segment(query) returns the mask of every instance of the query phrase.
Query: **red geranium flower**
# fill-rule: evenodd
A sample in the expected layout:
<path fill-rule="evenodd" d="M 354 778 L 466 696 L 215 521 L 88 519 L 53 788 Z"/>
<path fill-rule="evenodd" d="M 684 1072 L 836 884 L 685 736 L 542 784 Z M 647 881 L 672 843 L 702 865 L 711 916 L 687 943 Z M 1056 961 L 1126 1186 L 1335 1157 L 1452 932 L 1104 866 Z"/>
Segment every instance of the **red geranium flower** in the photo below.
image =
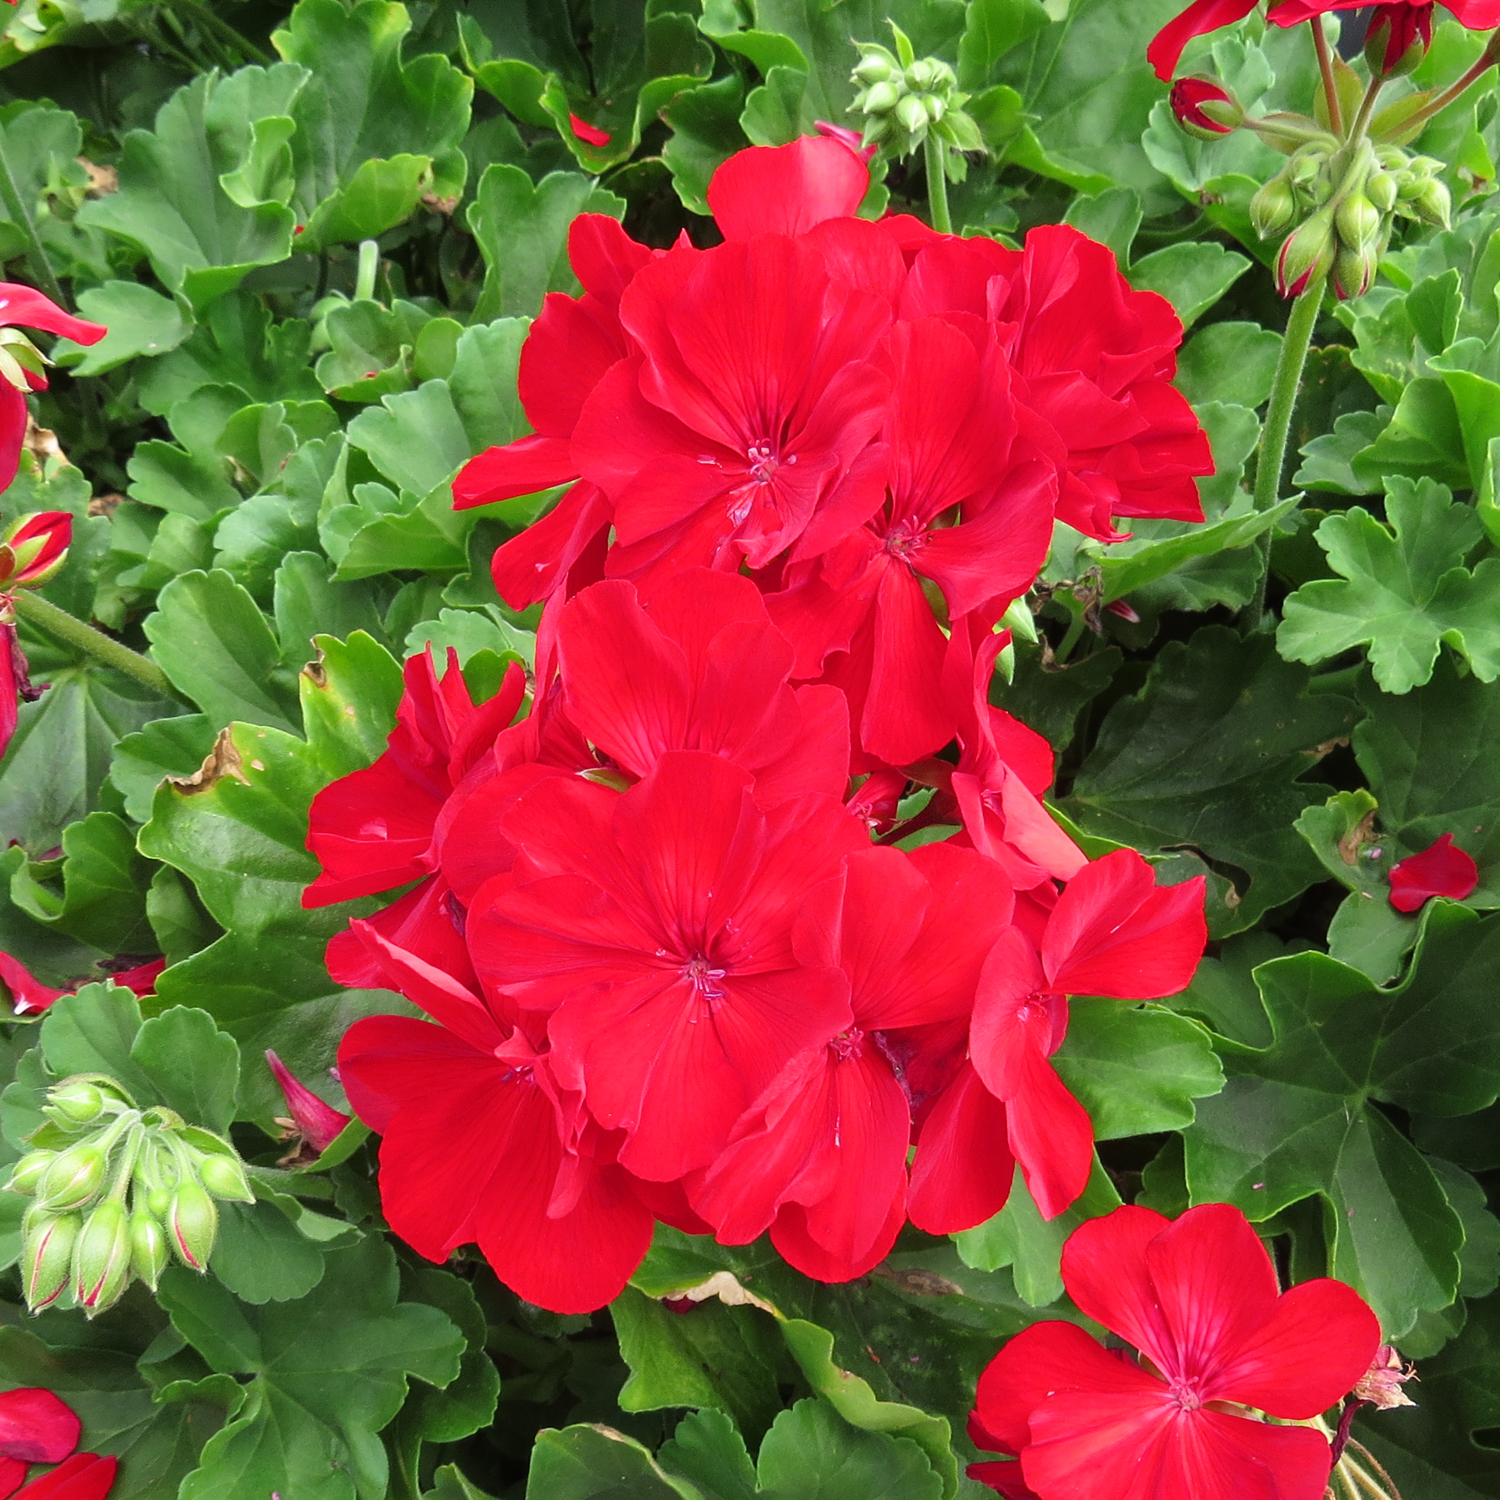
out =
<path fill-rule="evenodd" d="M 1479 882 L 1476 862 L 1464 851 L 1454 845 L 1452 833 L 1445 833 L 1428 848 L 1399 862 L 1392 867 L 1389 876 L 1391 905 L 1404 913 L 1416 912 L 1433 896 L 1461 900 L 1471 895 Z"/>
<path fill-rule="evenodd" d="M 1203 876 L 1175 886 L 1156 887 L 1150 866 L 1134 850 L 1119 850 L 1084 866 L 1067 885 L 1048 916 L 1038 949 L 1018 926 L 1002 933 L 979 980 L 969 1044 L 975 1069 L 989 1090 L 1006 1103 L 1010 1144 L 1043 1218 L 1055 1218 L 1075 1202 L 1087 1183 L 1092 1159 L 1092 1124 L 1047 1060 L 1065 1038 L 1070 993 L 1139 1000 L 1178 994 L 1190 981 L 1208 939 L 1203 914 Z"/>
<path fill-rule="evenodd" d="M 349 1029 L 339 1049 L 339 1073 L 358 1116 L 381 1134 L 380 1187 L 384 1213 L 395 1232 L 427 1258 L 441 1263 L 460 1245 L 476 1241 L 498 1276 L 522 1298 L 558 1312 L 589 1312 L 617 1297 L 651 1242 L 652 1216 L 613 1161 L 613 1146 L 556 1083 L 547 1055 L 537 1053 L 528 1037 L 452 977 L 388 943 L 365 923 L 354 927 L 381 965 L 382 981 L 420 1005 L 438 1024 L 392 1016 L 364 1018 Z"/>
<path fill-rule="evenodd" d="M 298 1135 L 314 1153 L 321 1153 L 344 1129 L 351 1117 L 335 1109 L 305 1086 L 285 1066 L 275 1051 L 267 1048 L 265 1055 L 267 1063 L 286 1100 L 289 1116 Z"/>
<path fill-rule="evenodd" d="M 936 843 L 911 852 L 874 848 L 849 856 L 842 872 L 807 895 L 794 934 L 795 951 L 811 967 L 838 967 L 849 979 L 853 1024 L 834 1038 L 796 1055 L 735 1126 L 728 1146 L 689 1195 L 694 1208 L 715 1227 L 722 1243 L 746 1243 L 767 1230 L 787 1261 L 822 1280 L 844 1281 L 863 1274 L 887 1253 L 906 1214 L 906 1154 L 911 1134 L 910 1102 L 891 1060 L 883 1033 L 967 1017 L 984 957 L 1010 917 L 1011 890 L 997 866 L 974 853 Z"/>
<path fill-rule="evenodd" d="M 1187 42 L 1197 36 L 1238 22 L 1251 12 L 1259 0 L 1197 0 L 1158 33 L 1147 49 L 1147 58 L 1162 80 L 1170 80 Z M 1266 18 L 1275 25 L 1287 28 L 1330 12 L 1362 8 L 1366 0 L 1273 0 Z M 1430 35 L 1433 0 L 1388 0 L 1375 8 L 1377 17 L 1370 22 L 1373 30 L 1384 12 L 1393 29 L 1409 38 L 1422 24 Z M 1476 30 L 1491 30 L 1500 25 L 1500 0 L 1445 0 L 1445 6 L 1463 26 Z M 1404 21 L 1392 14 L 1402 9 L 1414 13 L 1411 21 Z"/>
<path fill-rule="evenodd" d="M 1036 1323 L 1006 1344 L 981 1377 L 970 1433 L 981 1447 L 1020 1455 L 1021 1476 L 1043 1500 L 1229 1500 L 1322 1500 L 1333 1457 L 1326 1437 L 1307 1427 L 1266 1424 L 1223 1406 L 1248 1407 L 1291 1422 L 1312 1419 L 1339 1401 L 1364 1374 L 1381 1340 L 1378 1320 L 1357 1293 L 1338 1281 L 1314 1279 L 1280 1294 L 1270 1257 L 1241 1212 L 1227 1205 L 1209 1204 L 1190 1210 L 1174 1222 L 1143 1208 L 1128 1206 L 1079 1227 L 1064 1246 L 1061 1275 L 1078 1309 L 1133 1345 L 1151 1367 L 1104 1349 L 1075 1324 L 1053 1321 Z M 994 1469 L 1010 1466 L 975 1465 L 970 1475 L 996 1488 Z"/>
<path fill-rule="evenodd" d="M 750 773 L 703 751 L 671 751 L 623 795 L 579 779 L 549 778 L 526 792 L 505 820 L 503 831 L 519 850 L 511 876 L 499 877 L 477 896 L 468 920 L 469 942 L 481 977 L 517 1007 L 547 1013 L 553 1071 L 562 1086 L 579 1091 L 600 1126 L 626 1132 L 619 1161 L 639 1177 L 666 1183 L 713 1161 L 738 1117 L 796 1053 L 827 1042 L 851 1024 L 847 982 L 841 972 L 802 965 L 792 949 L 792 924 L 810 889 L 837 872 L 844 855 L 869 846 L 864 827 L 833 798 L 806 793 L 765 812 L 756 805 Z"/>

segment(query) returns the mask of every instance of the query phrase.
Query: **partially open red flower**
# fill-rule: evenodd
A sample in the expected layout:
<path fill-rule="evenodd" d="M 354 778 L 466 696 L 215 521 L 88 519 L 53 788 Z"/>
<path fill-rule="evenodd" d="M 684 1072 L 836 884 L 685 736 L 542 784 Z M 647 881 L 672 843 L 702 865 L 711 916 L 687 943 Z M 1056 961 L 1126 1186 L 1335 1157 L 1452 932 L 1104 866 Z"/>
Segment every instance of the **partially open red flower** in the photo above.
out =
<path fill-rule="evenodd" d="M 1156 887 L 1150 865 L 1134 850 L 1119 850 L 1086 865 L 1070 880 L 1047 919 L 1039 950 L 1018 926 L 1006 929 L 986 963 L 977 993 L 970 1037 L 972 1063 L 987 1088 L 1006 1104 L 1010 1145 L 1043 1218 L 1052 1219 L 1066 1210 L 1083 1191 L 1091 1170 L 1093 1131 L 1087 1113 L 1067 1089 L 1048 1060 L 1066 1037 L 1069 995 L 1084 994 L 1138 1000 L 1179 993 L 1190 981 L 1208 939 L 1203 912 L 1203 876 L 1176 886 Z"/>
<path fill-rule="evenodd" d="M 1280 1293 L 1270 1256 L 1241 1212 L 1212 1203 L 1188 1211 L 1175 1222 L 1141 1207 L 1126 1207 L 1080 1226 L 1063 1247 L 1063 1282 L 1079 1310 L 1131 1344 L 1144 1362 L 1105 1349 L 1075 1324 L 1053 1321 L 1034 1323 L 1004 1347 L 981 1376 L 971 1433 L 982 1446 L 1020 1456 L 1021 1477 L 1044 1500 L 1321 1500 L 1332 1464 L 1328 1439 L 1309 1427 L 1267 1424 L 1231 1408 L 1245 1407 L 1288 1421 L 1306 1421 L 1336 1404 L 1364 1374 L 1380 1341 L 1379 1321 L 1355 1291 L 1336 1280 L 1312 1280 Z M 993 1483 L 994 1466 L 976 1465 L 970 1474 L 1006 1494 L 1025 1493 Z"/>
<path fill-rule="evenodd" d="M 1428 848 L 1397 863 L 1390 869 L 1390 904 L 1398 910 L 1407 913 L 1415 912 L 1435 896 L 1461 901 L 1471 895 L 1478 883 L 1478 868 L 1471 856 L 1455 845 L 1452 833 L 1444 833 Z"/>
<path fill-rule="evenodd" d="M 285 1066 L 275 1051 L 267 1048 L 265 1055 L 267 1063 L 285 1097 L 290 1117 L 302 1139 L 315 1152 L 321 1153 L 341 1132 L 350 1121 L 351 1117 L 333 1108 L 299 1081 Z"/>

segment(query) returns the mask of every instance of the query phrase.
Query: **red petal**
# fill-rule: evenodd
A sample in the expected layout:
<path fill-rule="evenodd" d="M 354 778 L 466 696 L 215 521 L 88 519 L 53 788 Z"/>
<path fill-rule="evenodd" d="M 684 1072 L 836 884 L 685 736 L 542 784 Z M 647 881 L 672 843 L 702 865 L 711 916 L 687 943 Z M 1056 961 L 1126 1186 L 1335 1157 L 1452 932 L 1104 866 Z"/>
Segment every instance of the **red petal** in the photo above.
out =
<path fill-rule="evenodd" d="M 15 1015 L 33 1014 L 46 1010 L 58 999 L 71 991 L 50 988 L 40 983 L 18 960 L 0 950 L 0 980 L 8 990 Z M 7 701 L 0 693 L 0 705 Z"/>
<path fill-rule="evenodd" d="M 707 191 L 709 205 L 720 230 L 730 241 L 767 233 L 801 235 L 823 221 L 854 215 L 869 188 L 869 172 L 862 159 L 841 142 L 821 136 L 804 136 L 782 147 L 751 147 L 734 154 L 715 171 Z"/>
<path fill-rule="evenodd" d="M 1254 9 L 1254 0 L 1195 0 L 1187 8 L 1155 36 L 1147 48 L 1146 57 L 1161 80 L 1170 81 L 1186 43 L 1195 37 L 1237 22 Z"/>
<path fill-rule="evenodd" d="M 0 1455 L 30 1463 L 59 1463 L 76 1449 L 81 1429 L 80 1420 L 70 1407 L 51 1391 L 40 1388 L 22 1388 L 0 1394 Z"/>
<path fill-rule="evenodd" d="M 1068 1090 L 1051 1065 L 1038 1051 L 1028 1050 L 1022 1054 L 1019 1088 L 1005 1099 L 1010 1145 L 1043 1220 L 1052 1220 L 1070 1208 L 1086 1188 L 1093 1163 L 1093 1126 L 1085 1109 Z"/>
<path fill-rule="evenodd" d="M 0 283 L 0 326 L 25 326 L 60 335 L 83 345 L 92 345 L 104 338 L 108 331 L 105 326 L 75 317 L 67 313 L 38 291 L 22 284 Z"/>
<path fill-rule="evenodd" d="M 1041 955 L 1052 987 L 1064 993 L 1103 995 L 1127 999 L 1150 999 L 1176 994 L 1189 984 L 1208 939 L 1203 907 L 1205 880 L 1199 876 L 1175 886 L 1156 887 L 1151 867 L 1137 852 L 1120 849 L 1086 865 L 1069 881 L 1047 925 Z"/>
<path fill-rule="evenodd" d="M 847 1261 L 831 1253 L 808 1233 L 805 1210 L 795 1204 L 788 1204 L 781 1211 L 771 1229 L 772 1244 L 785 1261 L 810 1278 L 824 1283 L 841 1284 L 868 1274 L 891 1251 L 904 1220 L 903 1200 L 899 1196 L 893 1200 L 883 1229 L 869 1250 L 859 1260 Z"/>
<path fill-rule="evenodd" d="M 502 447 L 489 448 L 467 462 L 453 480 L 454 509 L 464 509 L 536 493 L 578 479 L 578 469 L 570 455 L 570 444 L 567 437 L 533 435 L 518 439 Z"/>
<path fill-rule="evenodd" d="M 0 379 L 0 489 L 9 488 L 17 473 L 28 420 L 28 410 L 25 396 L 8 380 Z M 5 730 L 3 718 L 0 718 L 0 754 L 9 738 L 9 733 Z M 4 687 L 6 679 L 0 675 L 0 689 Z M 0 691 L 0 699 L 4 699 L 4 692 Z"/>
<path fill-rule="evenodd" d="M 1380 1324 L 1371 1309 L 1353 1289 L 1338 1281 L 1319 1279 L 1296 1285 L 1280 1296 L 1263 1326 L 1243 1340 L 1216 1372 L 1214 1390 L 1224 1399 L 1243 1403 L 1280 1417 L 1302 1421 L 1326 1411 L 1348 1393 L 1368 1368 L 1380 1343 Z"/>
<path fill-rule="evenodd" d="M 118 1468 L 118 1458 L 80 1452 L 69 1458 L 56 1468 L 17 1492 L 16 1500 L 104 1500 L 113 1484 Z"/>
<path fill-rule="evenodd" d="M 1069 1237 L 1062 1254 L 1062 1276 L 1068 1292 L 1080 1310 L 1151 1357 L 1160 1369 L 1173 1362 L 1173 1341 L 1149 1274 L 1147 1252 L 1152 1241 L 1172 1224 L 1170 1219 L 1142 1207 L 1126 1206 L 1083 1224 Z"/>
<path fill-rule="evenodd" d="M 0 1457 L 0 1500 L 7 1500 L 24 1483 L 29 1466 L 26 1462 L 18 1459 Z"/>
<path fill-rule="evenodd" d="M 1026 1483 L 1019 1462 L 974 1463 L 967 1466 L 966 1473 L 968 1477 L 1013 1500 L 1041 1500 Z"/>
<path fill-rule="evenodd" d="M 33 515 L 20 525 L 9 539 L 9 544 L 16 549 L 20 544 L 38 538 L 45 538 L 42 548 L 15 577 L 15 581 L 24 582 L 41 578 L 67 551 L 71 543 L 73 518 L 69 513 L 53 511 Z"/>
<path fill-rule="evenodd" d="M 1478 870 L 1474 860 L 1464 851 L 1454 845 L 1452 833 L 1444 833 L 1428 848 L 1395 864 L 1390 871 L 1390 902 L 1397 910 L 1408 913 L 1416 911 L 1435 895 L 1461 901 L 1472 894 L 1478 883 Z"/>
<path fill-rule="evenodd" d="M 1167 1393 L 1163 1384 L 1129 1361 L 1105 1351 L 1094 1339 L 1074 1324 L 1051 1320 L 1034 1323 L 1008 1342 L 984 1370 L 978 1383 L 974 1416 L 982 1430 L 1006 1451 L 1021 1453 L 1030 1441 L 1029 1422 L 1041 1403 L 1056 1392 L 1078 1390 L 1128 1397 L 1142 1403 L 1159 1401 Z"/>
<path fill-rule="evenodd" d="M 496 590 L 513 609 L 523 609 L 550 596 L 563 585 L 570 571 L 592 544 L 609 526 L 613 508 L 600 490 L 592 484 L 581 481 L 571 486 L 551 511 L 496 549 L 490 564 Z"/>
<path fill-rule="evenodd" d="M 912 1223 L 927 1233 L 937 1235 L 956 1233 L 987 1221 L 1003 1208 L 1011 1190 L 1015 1163 L 1009 1147 L 1006 1108 L 984 1086 L 968 1063 L 940 1096 L 923 1122 L 911 1171 L 908 1210 Z"/>
<path fill-rule="evenodd" d="M 569 117 L 570 127 L 577 138 L 587 144 L 596 148 L 607 146 L 611 140 L 610 133 L 592 125 L 570 112 Z"/>

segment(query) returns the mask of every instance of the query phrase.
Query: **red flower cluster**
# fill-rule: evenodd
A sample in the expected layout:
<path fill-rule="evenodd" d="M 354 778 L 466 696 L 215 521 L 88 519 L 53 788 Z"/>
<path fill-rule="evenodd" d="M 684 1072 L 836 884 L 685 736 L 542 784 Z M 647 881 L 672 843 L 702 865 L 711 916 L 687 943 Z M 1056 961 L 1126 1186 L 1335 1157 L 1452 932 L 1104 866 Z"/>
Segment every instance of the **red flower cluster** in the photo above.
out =
<path fill-rule="evenodd" d="M 495 585 L 511 605 L 555 604 L 602 576 L 649 585 L 692 565 L 748 573 L 795 652 L 791 681 L 834 683 L 850 697 L 859 768 L 908 764 L 951 741 L 978 649 L 1011 601 L 1027 590 L 1046 556 L 1054 515 L 1097 537 L 1111 537 L 1113 517 L 1202 518 L 1194 477 L 1213 471 L 1208 443 L 1186 400 L 1171 385 L 1182 326 L 1164 298 L 1129 289 L 1109 249 L 1062 225 L 1036 229 L 1019 252 L 987 239 L 938 235 L 912 217 L 854 218 L 870 181 L 864 158 L 834 137 L 806 137 L 785 147 L 744 150 L 719 169 L 707 195 L 726 243 L 702 252 L 685 243 L 653 253 L 604 216 L 582 215 L 571 229 L 570 253 L 584 296 L 550 295 L 521 355 L 520 395 L 536 434 L 478 456 L 455 480 L 456 503 L 474 506 L 569 483 L 553 511 L 496 552 Z"/>
<path fill-rule="evenodd" d="M 1075 1324 L 1057 1321 L 1035 1323 L 1005 1345 L 981 1377 L 969 1435 L 983 1449 L 1019 1456 L 1019 1461 L 975 1464 L 969 1474 L 1012 1500 L 1134 1500 L 1147 1495 L 1167 1500 L 1322 1500 L 1334 1457 L 1327 1439 L 1313 1428 L 1264 1423 L 1252 1411 L 1291 1422 L 1308 1422 L 1339 1402 L 1367 1373 L 1380 1345 L 1379 1321 L 1355 1291 L 1336 1280 L 1312 1280 L 1280 1293 L 1269 1254 L 1238 1209 L 1215 1203 L 1190 1210 L 1174 1223 L 1142 1207 L 1125 1207 L 1079 1227 L 1064 1247 L 1061 1274 L 1078 1309 L 1132 1345 L 1140 1356 L 1103 1348 Z"/>
<path fill-rule="evenodd" d="M 1254 9 L 1259 0 L 1196 0 L 1157 34 L 1147 50 L 1147 57 L 1162 80 L 1170 80 L 1187 43 L 1195 37 L 1239 22 Z M 1385 37 L 1382 53 L 1390 67 L 1398 63 L 1415 40 L 1430 40 L 1434 0 L 1386 0 L 1372 8 L 1367 34 Z M 1277 26 L 1290 27 L 1335 11 L 1365 8 L 1366 0 L 1272 0 L 1266 18 Z M 1500 0 L 1445 0 L 1445 8 L 1468 29 L 1486 31 L 1500 26 Z"/>
<path fill-rule="evenodd" d="M 80 1419 L 57 1395 L 43 1388 L 20 1388 L 0 1394 L 0 1500 L 14 1496 L 14 1500 L 104 1500 L 113 1483 L 118 1465 L 117 1458 L 75 1452 L 81 1432 Z M 25 1484 L 29 1468 L 34 1462 L 57 1466 L 30 1484 Z"/>
<path fill-rule="evenodd" d="M 357 1023 L 340 1049 L 340 1075 L 357 1115 L 381 1133 L 381 1188 L 391 1227 L 432 1259 L 475 1240 L 502 1278 L 526 1299 L 563 1311 L 589 1310 L 615 1297 L 647 1248 L 655 1220 L 738 1244 L 765 1234 L 805 1274 L 834 1282 L 863 1274 L 885 1255 L 906 1219 L 935 1234 L 976 1226 L 1005 1204 L 1017 1165 L 1049 1218 L 1081 1193 L 1092 1161 L 1092 1126 L 1048 1062 L 1066 1035 L 1068 993 L 1158 998 L 1185 986 L 1205 944 L 1201 880 L 1162 890 L 1131 850 L 1089 864 L 1042 806 L 1053 763 L 1045 741 L 988 702 L 1002 612 L 1034 581 L 1057 513 L 1107 535 L 1112 514 L 1193 514 L 1207 446 L 1169 377 L 1180 328 L 1165 303 L 1125 288 L 1109 252 L 1067 229 L 1037 232 L 1024 252 L 851 217 L 869 181 L 863 158 L 832 138 L 732 158 L 709 190 L 726 243 L 653 255 L 604 218 L 579 219 L 571 247 L 585 295 L 551 298 L 522 355 L 521 385 L 537 434 L 473 461 L 455 488 L 471 502 L 573 482 L 555 511 L 496 554 L 496 579 L 516 605 L 546 598 L 531 693 L 518 665 L 489 702 L 474 704 L 452 654 L 441 678 L 429 656 L 413 657 L 388 752 L 314 800 L 309 843 L 323 870 L 303 899 L 311 906 L 414 885 L 392 905 L 333 940 L 327 959 L 339 983 L 397 988 L 439 1024 L 387 1016 Z M 911 851 L 880 843 L 912 783 L 931 791 L 922 819 L 960 831 Z"/>

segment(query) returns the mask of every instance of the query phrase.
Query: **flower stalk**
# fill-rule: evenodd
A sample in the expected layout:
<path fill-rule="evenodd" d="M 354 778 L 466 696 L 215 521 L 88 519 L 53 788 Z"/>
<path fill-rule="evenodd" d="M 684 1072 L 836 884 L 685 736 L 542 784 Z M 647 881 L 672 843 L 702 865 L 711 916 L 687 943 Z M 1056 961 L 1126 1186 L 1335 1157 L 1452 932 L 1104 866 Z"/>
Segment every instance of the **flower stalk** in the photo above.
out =
<path fill-rule="evenodd" d="M 175 698 L 180 697 L 161 668 L 147 658 L 32 592 L 18 591 L 9 597 L 17 617 L 108 667 L 121 672 L 161 696 Z"/>

